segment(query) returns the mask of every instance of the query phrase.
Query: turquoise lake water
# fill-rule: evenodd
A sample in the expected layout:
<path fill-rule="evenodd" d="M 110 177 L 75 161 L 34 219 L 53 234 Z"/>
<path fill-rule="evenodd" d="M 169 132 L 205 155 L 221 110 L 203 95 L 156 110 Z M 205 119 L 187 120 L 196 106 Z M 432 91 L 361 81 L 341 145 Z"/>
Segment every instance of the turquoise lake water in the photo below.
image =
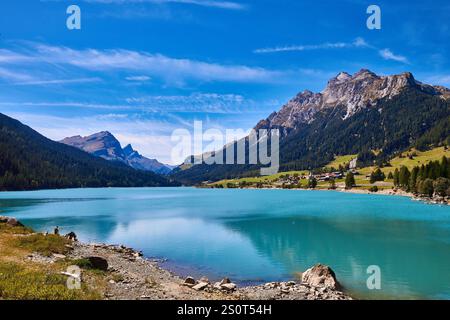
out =
<path fill-rule="evenodd" d="M 319 262 L 331 266 L 347 291 L 358 297 L 371 298 L 403 298 L 450 299 L 450 207 L 427 204 L 400 197 L 352 194 L 322 191 L 266 190 L 219 190 L 184 188 L 144 188 L 140 189 L 87 189 L 0 193 L 0 215 L 14 216 L 39 231 L 52 230 L 58 224 L 64 234 L 74 230 L 81 240 L 126 245 L 143 251 L 148 258 L 167 258 L 166 267 L 182 275 L 207 276 L 212 280 L 226 276 L 241 284 L 256 284 L 269 281 L 292 279 L 294 273 L 303 271 Z M 367 290 L 367 267 L 377 264 L 381 269 L 381 290 Z"/>

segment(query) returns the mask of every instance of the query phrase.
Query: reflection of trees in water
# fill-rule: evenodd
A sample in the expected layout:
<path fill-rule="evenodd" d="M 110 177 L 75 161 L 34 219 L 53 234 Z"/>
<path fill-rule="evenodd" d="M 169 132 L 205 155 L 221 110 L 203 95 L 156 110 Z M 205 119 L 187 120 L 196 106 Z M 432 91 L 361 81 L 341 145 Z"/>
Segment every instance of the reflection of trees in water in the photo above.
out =
<path fill-rule="evenodd" d="M 303 271 L 313 265 L 320 262 L 331 266 L 343 282 L 361 288 L 365 286 L 366 270 L 369 265 L 379 265 L 383 273 L 385 289 L 405 294 L 417 288 L 421 288 L 431 294 L 450 293 L 450 274 L 446 270 L 450 264 L 450 243 L 450 231 L 442 229 L 438 230 L 431 225 L 421 222 L 408 221 L 370 220 L 328 220 L 316 218 L 296 218 L 274 218 L 227 222 L 227 227 L 248 237 L 259 253 L 283 265 L 291 272 Z M 440 232 L 443 239 L 447 239 L 447 243 L 437 240 L 435 232 Z"/>
<path fill-rule="evenodd" d="M 43 232 L 48 231 L 52 231 L 55 226 L 59 226 L 63 235 L 72 231 L 76 233 L 80 241 L 90 241 L 94 240 L 101 241 L 106 241 L 111 235 L 117 227 L 119 223 L 125 226 L 129 224 L 121 221 L 117 221 L 115 216 L 103 215 L 105 216 L 97 216 L 92 215 L 79 217 L 74 216 L 70 217 L 63 216 L 55 217 L 32 219 L 34 218 L 27 219 L 23 219 L 24 224 L 32 226 L 35 229 Z"/>
<path fill-rule="evenodd" d="M 91 239 L 106 239 L 115 229 L 118 223 L 114 216 L 106 215 L 87 215 L 77 216 L 76 206 L 73 207 L 73 212 L 67 212 L 67 209 L 61 208 L 61 212 L 56 212 L 55 216 L 43 217 L 39 216 L 37 217 L 33 216 L 34 209 L 41 211 L 45 211 L 45 206 L 50 204 L 57 203 L 61 204 L 86 202 L 93 201 L 106 200 L 110 198 L 47 198 L 45 199 L 0 199 L 0 214 L 5 215 L 18 216 L 21 221 L 26 225 L 31 227 L 36 230 L 44 232 L 47 231 L 52 232 L 56 225 L 61 228 L 61 233 L 67 233 L 73 231 L 79 235 L 85 235 Z M 55 212 L 53 207 L 48 211 Z"/>
<path fill-rule="evenodd" d="M 0 211 L 4 214 L 10 212 L 16 212 L 22 209 L 25 209 L 30 207 L 44 205 L 50 203 L 57 203 L 74 202 L 89 201 L 106 200 L 109 198 L 49 198 L 45 199 L 0 199 Z"/>

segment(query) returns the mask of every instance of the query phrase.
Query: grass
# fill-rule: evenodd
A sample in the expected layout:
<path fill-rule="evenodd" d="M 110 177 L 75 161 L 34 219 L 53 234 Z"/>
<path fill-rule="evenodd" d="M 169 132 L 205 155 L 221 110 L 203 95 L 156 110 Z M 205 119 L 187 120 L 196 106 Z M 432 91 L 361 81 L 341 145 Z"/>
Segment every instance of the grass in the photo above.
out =
<path fill-rule="evenodd" d="M 31 230 L 30 228 L 17 226 L 18 227 L 13 227 L 9 225 L 4 223 L 0 223 L 0 233 L 7 234 L 22 234 L 22 235 L 34 233 L 33 232 L 32 228 Z"/>
<path fill-rule="evenodd" d="M 331 162 L 327 165 L 326 164 L 325 168 L 332 168 L 339 169 L 339 166 L 345 167 L 348 164 L 354 159 L 358 156 L 356 155 L 346 155 L 342 156 L 338 156 Z"/>
<path fill-rule="evenodd" d="M 55 253 L 56 254 L 66 254 L 71 250 L 66 246 L 70 244 L 70 241 L 60 236 L 56 235 L 32 234 L 25 237 L 18 237 L 16 240 L 15 245 L 21 248 L 28 250 L 32 252 L 36 252 L 48 257 Z"/>
<path fill-rule="evenodd" d="M 60 260 L 54 263 L 41 263 L 28 260 L 27 256 L 35 252 L 50 257 L 53 253 L 66 254 L 70 250 L 66 245 L 71 243 L 61 236 L 37 234 L 27 227 L 12 227 L 0 222 L 0 299 L 17 300 L 95 300 L 103 298 L 100 293 L 106 285 L 106 277 L 90 271 L 83 271 L 83 282 L 80 290 L 70 290 L 67 286 L 68 277 L 60 273 L 66 271 L 68 266 L 73 264 L 71 260 L 67 259 Z"/>
<path fill-rule="evenodd" d="M 283 172 L 268 176 L 252 177 L 237 179 L 222 180 L 211 184 L 212 186 L 216 186 L 221 185 L 226 188 L 227 184 L 230 183 L 237 185 L 243 182 L 252 184 L 261 183 L 271 183 L 279 179 L 281 176 L 288 175 L 292 176 L 296 174 L 300 175 L 300 176 L 309 174 L 309 171 L 290 171 L 288 172 Z M 304 182 L 306 186 L 306 184 L 308 182 Z"/>
<path fill-rule="evenodd" d="M 72 290 L 68 289 L 66 284 L 68 277 L 56 273 L 51 270 L 36 269 L 16 263 L 9 262 L 5 263 L 0 262 L 0 299 L 13 300 L 95 300 L 100 298 L 99 294 L 84 287 L 80 290 Z"/>
<path fill-rule="evenodd" d="M 427 151 L 423 152 L 414 149 L 409 152 L 404 152 L 402 157 L 396 157 L 390 161 L 391 167 L 385 167 L 380 169 L 388 176 L 389 172 L 394 172 L 396 168 L 399 169 L 403 166 L 407 166 L 410 170 L 417 166 L 424 165 L 432 161 L 439 161 L 445 156 L 450 158 L 450 150 L 445 150 L 444 146 Z M 357 170 L 363 175 L 368 175 L 372 173 L 377 167 L 367 167 Z M 408 154 L 415 154 L 411 160 L 408 156 Z"/>

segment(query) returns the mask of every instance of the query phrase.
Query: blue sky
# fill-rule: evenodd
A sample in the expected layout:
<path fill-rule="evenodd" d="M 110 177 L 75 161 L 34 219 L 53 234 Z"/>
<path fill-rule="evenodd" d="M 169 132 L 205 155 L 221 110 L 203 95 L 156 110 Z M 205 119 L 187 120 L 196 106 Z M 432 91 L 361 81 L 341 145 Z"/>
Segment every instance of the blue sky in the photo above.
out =
<path fill-rule="evenodd" d="M 302 90 L 322 91 L 329 79 L 341 71 L 353 73 L 365 67 L 379 74 L 389 74 L 412 71 L 418 80 L 450 87 L 450 3 L 446 1 L 377 1 L 347 0 L 341 1 L 235 0 L 62 0 L 1 0 L 0 7 L 0 112 L 15 117 L 55 140 L 78 134 L 85 135 L 104 130 L 110 130 L 124 144 L 131 143 L 146 156 L 170 162 L 171 132 L 178 128 L 192 129 L 194 119 L 203 121 L 205 128 L 236 128 L 249 129 Z M 69 31 L 66 27 L 66 7 L 76 3 L 81 9 L 82 29 Z M 371 4 L 380 5 L 382 12 L 382 30 L 368 30 L 366 9 Z"/>

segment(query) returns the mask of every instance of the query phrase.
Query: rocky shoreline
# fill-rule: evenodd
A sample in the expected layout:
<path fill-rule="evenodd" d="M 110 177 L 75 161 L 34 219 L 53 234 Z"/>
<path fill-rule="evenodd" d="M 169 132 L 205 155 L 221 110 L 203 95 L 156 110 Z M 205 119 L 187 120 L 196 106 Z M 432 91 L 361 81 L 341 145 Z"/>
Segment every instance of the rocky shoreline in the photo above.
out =
<path fill-rule="evenodd" d="M 336 191 L 341 192 L 359 194 L 385 195 L 388 196 L 399 196 L 411 198 L 411 200 L 424 202 L 429 204 L 446 205 L 450 205 L 450 198 L 444 197 L 435 196 L 431 198 L 422 196 L 408 192 L 398 189 L 392 189 L 380 190 L 377 192 L 372 192 L 368 190 L 354 189 L 340 189 Z"/>
<path fill-rule="evenodd" d="M 184 279 L 165 269 L 160 266 L 160 260 L 148 259 L 140 252 L 122 245 L 113 245 L 92 243 L 88 244 L 77 241 L 75 233 L 71 233 L 65 236 L 50 236 L 56 237 L 65 243 L 65 250 L 63 254 L 52 251 L 45 255 L 32 251 L 24 256 L 14 257 L 31 268 L 44 269 L 51 267 L 66 266 L 68 270 L 60 269 L 57 273 L 71 278 L 92 289 L 98 291 L 102 299 L 107 300 L 352 300 L 352 298 L 341 291 L 341 287 L 330 267 L 319 264 L 304 272 L 298 281 L 272 282 L 257 286 L 239 287 L 227 278 L 214 282 L 204 277 L 197 279 L 190 277 Z M 10 228 L 25 228 L 20 222 L 10 217 L 0 217 L 0 223 Z M 41 233 L 19 233 L 15 236 L 22 239 L 29 237 L 51 237 Z M 85 271 L 86 265 L 90 271 L 97 270 L 94 282 L 92 278 L 92 273 Z M 73 274 L 73 267 L 78 271 Z"/>
<path fill-rule="evenodd" d="M 105 260 L 108 266 L 107 270 L 113 277 L 109 281 L 103 296 L 107 300 L 353 300 L 349 296 L 339 290 L 340 286 L 336 279 L 332 270 L 326 266 L 318 265 L 305 272 L 301 282 L 292 281 L 267 283 L 263 285 L 247 287 L 239 287 L 229 279 L 225 278 L 217 282 L 211 282 L 205 277 L 197 280 L 191 277 L 184 279 L 160 267 L 158 260 L 145 259 L 140 252 L 122 246 L 102 244 L 86 244 L 74 241 L 72 252 L 67 257 L 73 259 L 80 259 L 94 256 Z"/>

